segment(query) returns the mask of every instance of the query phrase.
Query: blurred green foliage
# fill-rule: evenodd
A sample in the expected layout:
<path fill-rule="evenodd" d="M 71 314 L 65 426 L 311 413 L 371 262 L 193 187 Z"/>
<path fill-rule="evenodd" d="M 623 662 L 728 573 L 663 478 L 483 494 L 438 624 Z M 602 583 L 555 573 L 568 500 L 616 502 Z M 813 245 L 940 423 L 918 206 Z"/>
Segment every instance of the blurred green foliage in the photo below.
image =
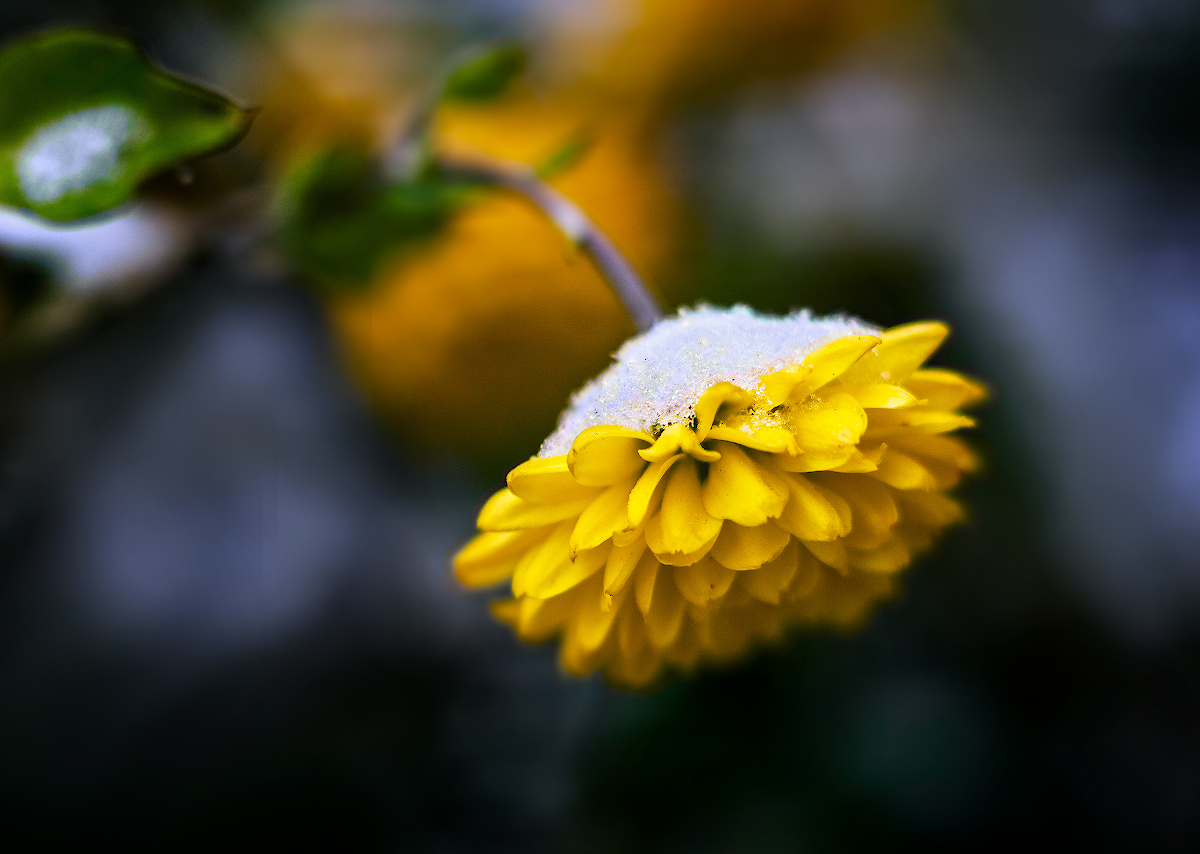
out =
<path fill-rule="evenodd" d="M 452 214 L 476 194 L 472 186 L 446 178 L 433 167 L 408 178 L 392 178 L 385 171 L 378 156 L 367 148 L 346 144 L 319 152 L 293 169 L 286 178 L 277 211 L 281 243 L 292 262 L 321 287 L 331 290 L 367 287 L 376 273 L 395 253 L 437 235 Z"/>
<path fill-rule="evenodd" d="M 143 180 L 161 171 L 235 144 L 247 130 L 253 115 L 218 95 L 156 69 L 129 39 L 81 29 L 65 29 L 29 36 L 10 43 L 0 54 L 0 203 L 27 209 L 54 221 L 70 221 L 103 212 L 127 203 Z"/>
<path fill-rule="evenodd" d="M 445 81 L 442 96 L 445 101 L 471 103 L 483 103 L 499 97 L 505 93 L 525 68 L 527 58 L 525 50 L 518 45 L 501 44 L 473 51 L 450 71 Z"/>

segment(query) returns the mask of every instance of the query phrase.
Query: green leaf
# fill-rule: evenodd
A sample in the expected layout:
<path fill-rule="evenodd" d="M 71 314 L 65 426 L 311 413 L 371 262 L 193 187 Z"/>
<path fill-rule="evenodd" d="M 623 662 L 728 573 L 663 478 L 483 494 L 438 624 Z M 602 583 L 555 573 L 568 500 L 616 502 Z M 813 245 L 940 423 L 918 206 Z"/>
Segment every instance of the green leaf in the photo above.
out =
<path fill-rule="evenodd" d="M 595 141 L 594 135 L 587 132 L 580 132 L 570 138 L 536 165 L 535 170 L 538 177 L 544 181 L 556 177 L 576 165 L 590 149 Z"/>
<path fill-rule="evenodd" d="M 55 222 L 79 219 L 118 207 L 130 199 L 141 182 L 156 173 L 236 143 L 247 130 L 253 115 L 220 96 L 157 69 L 128 39 L 81 29 L 65 29 L 21 38 L 0 50 L 0 204 L 25 208 Z"/>
<path fill-rule="evenodd" d="M 443 100 L 473 103 L 481 103 L 493 100 L 504 94 L 526 66 L 526 52 L 518 45 L 504 44 L 474 51 L 452 69 L 447 77 L 443 91 Z"/>
<path fill-rule="evenodd" d="M 435 169 L 403 180 L 389 179 L 374 156 L 364 148 L 342 146 L 318 154 L 291 171 L 285 179 L 278 211 L 281 243 L 289 258 L 301 271 L 327 290 L 356 289 L 369 285 L 384 264 L 402 250 L 413 248 L 439 233 L 453 213 L 479 193 L 473 186 L 445 179 Z"/>

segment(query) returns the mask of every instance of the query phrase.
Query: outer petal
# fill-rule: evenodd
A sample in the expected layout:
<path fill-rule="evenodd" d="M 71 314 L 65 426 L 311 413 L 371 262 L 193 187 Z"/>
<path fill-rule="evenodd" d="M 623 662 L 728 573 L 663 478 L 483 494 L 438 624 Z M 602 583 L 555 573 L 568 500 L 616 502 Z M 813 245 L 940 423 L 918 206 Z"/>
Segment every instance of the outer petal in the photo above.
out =
<path fill-rule="evenodd" d="M 815 400 L 793 410 L 791 425 L 798 445 L 804 453 L 857 444 L 868 426 L 868 417 L 860 404 L 849 394 L 838 392 Z M 880 410 L 886 414 L 891 411 Z"/>
<path fill-rule="evenodd" d="M 793 540 L 785 548 L 778 557 L 757 569 L 737 573 L 740 585 L 755 598 L 767 604 L 776 605 L 780 603 L 782 593 L 786 591 L 797 571 L 799 563 L 799 544 Z"/>
<path fill-rule="evenodd" d="M 910 490 L 914 489 L 929 490 L 937 488 L 937 482 L 927 468 L 913 458 L 893 448 L 888 448 L 882 458 L 877 471 L 871 473 L 872 477 L 900 490 Z"/>
<path fill-rule="evenodd" d="M 702 488 L 704 509 L 713 517 L 730 520 L 746 526 L 760 525 L 781 513 L 788 498 L 788 488 L 782 477 L 769 469 L 758 465 L 736 445 L 720 443 L 721 459 L 710 465 L 707 479 Z"/>
<path fill-rule="evenodd" d="M 649 465 L 635 484 L 629 495 L 627 510 L 630 527 L 636 527 L 641 525 L 660 507 L 666 484 L 666 476 L 672 466 L 684 459 L 684 455 L 678 454 Z"/>
<path fill-rule="evenodd" d="M 710 440 L 728 441 L 756 450 L 773 453 L 786 453 L 794 456 L 800 452 L 794 436 L 784 420 L 770 413 L 766 416 L 754 413 L 740 413 L 725 419 L 717 426 L 713 427 L 706 436 Z"/>
<path fill-rule="evenodd" d="M 791 395 L 791 400 L 801 400 L 843 374 L 873 347 L 880 343 L 880 338 L 868 335 L 856 335 L 837 338 L 805 357 L 802 364 L 812 368 L 808 377 L 794 388 Z"/>
<path fill-rule="evenodd" d="M 593 603 L 589 608 L 587 603 L 577 612 L 574 624 L 574 639 L 585 652 L 593 652 L 599 649 L 608 638 L 621 611 L 625 604 L 623 600 L 628 593 L 621 593 L 610 608 L 595 607 L 599 603 Z M 588 672 L 593 668 L 587 668 Z"/>
<path fill-rule="evenodd" d="M 653 438 L 644 432 L 608 425 L 600 425 L 583 430 L 574 441 L 566 457 L 568 469 L 579 483 L 595 486 L 606 486 L 637 475 L 645 468 L 645 461 L 638 455 L 638 451 L 653 444 Z"/>
<path fill-rule="evenodd" d="M 732 383 L 722 382 L 715 384 L 702 394 L 694 408 L 696 427 L 695 432 L 698 440 L 704 441 L 722 406 L 740 410 L 750 404 L 754 398 L 749 392 Z"/>
<path fill-rule="evenodd" d="M 453 557 L 453 571 L 457 581 L 465 587 L 484 587 L 499 583 L 510 578 L 521 557 L 529 550 L 536 547 L 549 533 L 546 529 L 534 529 L 524 531 L 488 533 L 478 534 Z"/>
<path fill-rule="evenodd" d="M 933 368 L 926 368 L 915 371 L 904 383 L 908 390 L 934 408 L 948 410 L 956 410 L 975 405 L 988 397 L 987 387 L 981 383 L 950 370 Z"/>
<path fill-rule="evenodd" d="M 630 479 L 610 486 L 597 496 L 580 515 L 573 530 L 569 545 L 570 553 L 573 559 L 576 552 L 597 547 L 616 533 L 629 528 L 628 509 L 629 495 L 636 481 Z"/>
<path fill-rule="evenodd" d="M 912 407 L 898 410 L 873 410 L 868 428 L 863 435 L 864 441 L 889 441 L 894 437 L 917 433 L 937 434 L 975 426 L 974 419 L 957 413 L 939 410 L 932 410 L 922 407 Z"/>
<path fill-rule="evenodd" d="M 760 381 L 760 390 L 769 407 L 776 407 L 787 401 L 800 384 L 804 382 L 811 374 L 813 369 L 811 365 L 805 364 L 798 364 L 763 376 Z"/>
<path fill-rule="evenodd" d="M 638 452 L 641 457 L 650 463 L 662 461 L 681 451 L 697 459 L 708 462 L 719 458 L 719 454 L 703 447 L 695 433 L 688 424 L 680 422 L 668 426 L 651 447 Z"/>
<path fill-rule="evenodd" d="M 625 546 L 614 546 L 610 552 L 606 564 L 603 582 L 605 592 L 613 596 L 625 588 L 646 550 L 645 539 L 639 538 Z"/>
<path fill-rule="evenodd" d="M 796 537 L 803 540 L 830 541 L 849 533 L 851 526 L 851 512 L 849 506 L 841 496 L 814 483 L 802 474 L 784 475 L 789 489 L 789 499 L 784 511 L 777 520 L 779 527 Z"/>
<path fill-rule="evenodd" d="M 710 553 L 717 562 L 730 569 L 737 570 L 747 570 L 756 569 L 779 556 L 789 541 L 790 535 L 772 522 L 753 527 L 746 527 L 732 522 L 725 524 Z"/>
<path fill-rule="evenodd" d="M 645 615 L 645 624 L 649 640 L 660 649 L 669 646 L 677 637 L 684 618 L 686 602 L 678 590 L 668 571 L 662 570 L 659 574 L 658 582 L 648 611 Z"/>
<path fill-rule="evenodd" d="M 711 602 L 723 598 L 734 581 L 736 573 L 707 558 L 689 566 L 675 567 L 673 571 L 675 585 L 686 600 L 699 607 L 705 607 Z"/>
<path fill-rule="evenodd" d="M 837 389 L 853 396 L 863 408 L 897 408 L 914 405 L 921 402 L 919 397 L 900 385 L 881 382 L 855 386 L 847 385 L 839 382 Z"/>
<path fill-rule="evenodd" d="M 844 383 L 856 385 L 882 381 L 903 384 L 941 344 L 949 333 L 949 328 L 943 323 L 934 321 L 908 324 L 887 330 L 882 335 L 882 339 L 873 352 L 865 355 L 843 378 Z"/>
<path fill-rule="evenodd" d="M 843 575 L 847 574 L 849 570 L 849 560 L 843 540 L 837 540 L 829 542 L 811 541 L 804 540 L 803 544 L 809 552 L 824 564 L 833 568 Z"/>
<path fill-rule="evenodd" d="M 665 554 L 685 555 L 694 553 L 711 544 L 721 529 L 722 520 L 709 514 L 705 508 L 696 464 L 691 460 L 684 460 L 671 470 L 663 497 L 660 513 L 647 522 L 646 538 L 651 547 L 660 557 Z"/>
<path fill-rule="evenodd" d="M 506 488 L 495 493 L 485 504 L 478 517 L 478 527 L 484 531 L 510 531 L 540 527 L 579 515 L 600 492 L 594 489 L 591 494 L 560 503 L 534 504 L 519 497 Z"/>
<path fill-rule="evenodd" d="M 907 566 L 911 561 L 911 555 L 909 549 L 900 537 L 893 537 L 881 545 L 869 550 L 848 549 L 851 565 L 857 569 L 863 570 L 868 572 L 889 573 L 895 572 Z"/>
<path fill-rule="evenodd" d="M 516 495 L 524 500 L 537 504 L 556 502 L 571 502 L 595 494 L 595 490 L 576 481 L 567 467 L 567 455 L 547 458 L 533 458 L 511 470 L 507 477 L 508 488 Z"/>
<path fill-rule="evenodd" d="M 552 598 L 572 588 L 590 578 L 605 564 L 611 547 L 607 544 L 581 553 L 573 560 L 553 562 L 551 569 L 542 577 L 531 576 L 526 585 L 525 596 L 535 598 Z"/>

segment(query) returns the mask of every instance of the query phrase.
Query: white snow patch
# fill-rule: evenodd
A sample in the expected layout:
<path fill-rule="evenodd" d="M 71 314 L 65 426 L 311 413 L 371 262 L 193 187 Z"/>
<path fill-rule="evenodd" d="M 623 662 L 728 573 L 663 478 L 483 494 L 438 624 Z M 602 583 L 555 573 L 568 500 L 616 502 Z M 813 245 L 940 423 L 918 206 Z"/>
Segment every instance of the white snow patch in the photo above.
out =
<path fill-rule="evenodd" d="M 782 317 L 759 314 L 745 306 L 722 309 L 701 305 L 660 321 L 652 329 L 627 341 L 619 350 L 612 365 L 573 396 L 554 433 L 544 443 L 538 456 L 549 457 L 566 453 L 578 434 L 589 427 L 608 424 L 651 432 L 653 428 L 691 419 L 699 397 L 716 382 L 728 381 L 748 390 L 755 389 L 764 375 L 800 363 L 806 355 L 833 339 L 855 334 L 879 334 L 879 328 L 850 316 L 813 317 L 807 309 Z"/>

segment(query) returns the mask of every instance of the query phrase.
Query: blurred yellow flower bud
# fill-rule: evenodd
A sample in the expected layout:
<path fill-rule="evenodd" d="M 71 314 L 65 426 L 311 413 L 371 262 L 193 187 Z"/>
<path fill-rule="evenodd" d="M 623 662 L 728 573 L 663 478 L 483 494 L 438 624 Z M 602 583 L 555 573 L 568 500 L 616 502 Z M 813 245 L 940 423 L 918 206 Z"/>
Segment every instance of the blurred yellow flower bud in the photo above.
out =
<path fill-rule="evenodd" d="M 752 0 L 743 3 L 726 0 L 608 0 L 609 17 L 618 21 L 618 26 L 564 28 L 560 53 L 582 57 L 592 69 L 582 72 L 594 85 L 628 104 L 630 100 L 645 104 L 652 113 L 721 94 L 758 78 L 796 74 L 822 65 L 857 39 L 908 18 L 929 5 L 925 0 Z"/>
<path fill-rule="evenodd" d="M 334 296 L 333 315 L 351 368 L 381 412 L 402 435 L 417 443 L 447 447 L 478 460 L 494 461 L 532 444 L 552 425 L 564 398 L 604 365 L 607 358 L 632 331 L 632 325 L 592 264 L 573 250 L 546 217 L 519 198 L 499 195 L 466 208 L 433 243 L 401 258 L 367 292 Z M 677 206 L 657 173 L 645 141 L 630 127 L 615 121 L 597 122 L 595 142 L 578 164 L 553 183 L 582 207 L 651 281 L 670 258 L 678 220 Z M 586 114 L 576 106 L 525 100 L 485 110 L 447 108 L 439 118 L 438 135 L 444 150 L 474 149 L 508 159 L 537 162 L 585 128 Z"/>

